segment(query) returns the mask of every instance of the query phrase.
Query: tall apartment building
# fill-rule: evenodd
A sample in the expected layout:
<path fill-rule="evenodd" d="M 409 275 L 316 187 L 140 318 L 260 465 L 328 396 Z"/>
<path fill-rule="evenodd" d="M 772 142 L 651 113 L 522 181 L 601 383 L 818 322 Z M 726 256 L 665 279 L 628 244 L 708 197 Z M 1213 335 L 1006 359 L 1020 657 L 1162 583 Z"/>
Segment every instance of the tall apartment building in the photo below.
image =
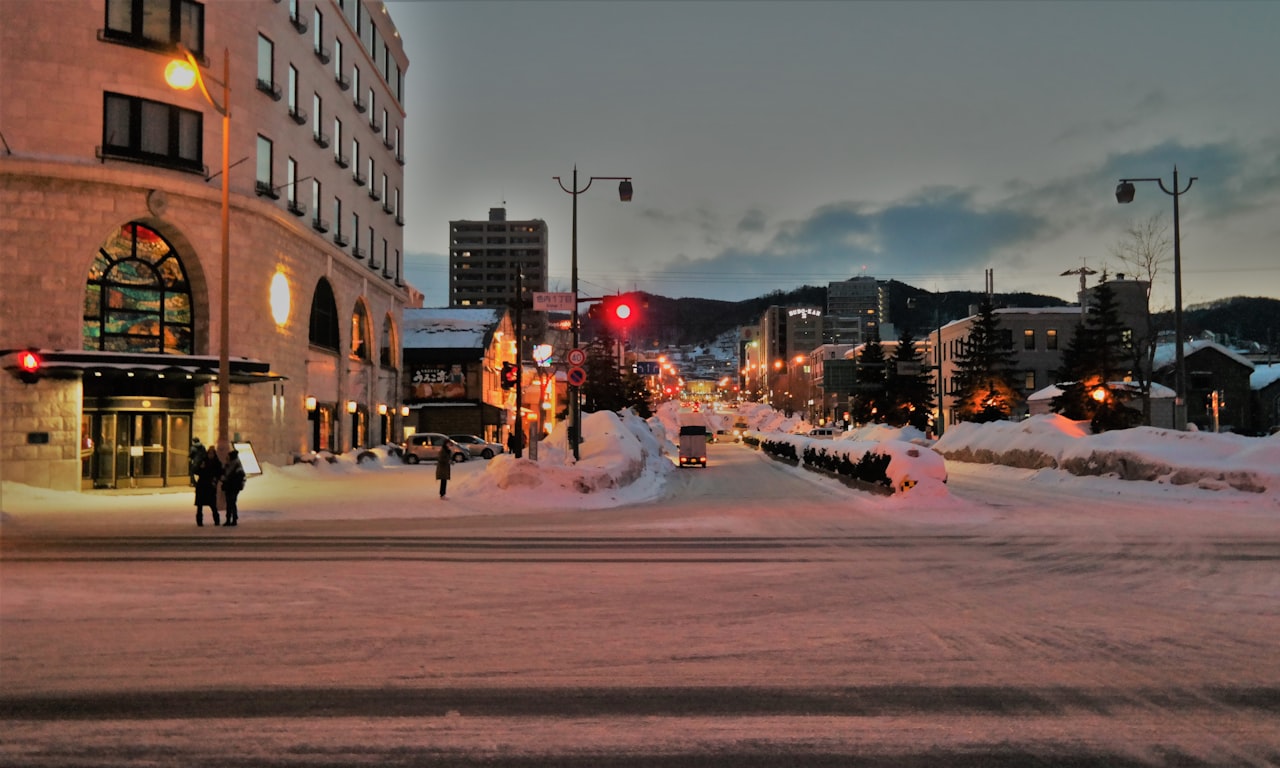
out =
<path fill-rule="evenodd" d="M 0 0 L 0 131 L 6 147 L 0 153 L 0 304 L 0 365 L 12 372 L 16 350 L 35 349 L 44 362 L 38 381 L 29 385 L 0 372 L 0 398 L 5 405 L 0 445 L 4 479 L 60 489 L 187 485 L 190 438 L 215 443 L 223 402 L 229 406 L 229 440 L 250 444 L 258 459 L 280 464 L 315 450 L 344 451 L 393 438 L 401 418 L 400 331 L 403 306 L 421 298 L 403 276 L 404 76 L 408 66 L 399 34 L 382 2 L 353 0 L 199 2 L 192 0 Z M 181 92 L 165 83 L 166 66 L 186 49 L 197 64 L 205 85 Z M 230 360 L 227 392 L 218 391 L 222 359 Z M 224 114 L 229 172 L 223 175 Z M 224 235 L 228 278 L 222 277 Z"/>
<path fill-rule="evenodd" d="M 542 220 L 507 220 L 505 207 L 490 208 L 488 221 L 460 220 L 450 221 L 449 266 L 449 306 L 456 308 L 510 307 L 517 296 L 517 277 L 527 300 L 533 292 L 547 291 L 548 255 L 548 234 L 546 222 Z M 523 312 L 521 335 L 525 343 L 523 348 L 526 360 L 531 344 L 543 342 L 546 330 L 545 313 Z"/>
<path fill-rule="evenodd" d="M 848 343 L 857 344 L 869 340 L 879 329 L 882 324 L 889 322 L 889 307 L 888 284 L 868 276 L 859 276 L 847 280 L 828 283 L 828 290 L 824 336 L 827 343 Z"/>
<path fill-rule="evenodd" d="M 450 222 L 449 266 L 449 307 L 486 307 L 496 305 L 505 307 L 516 298 L 517 271 L 522 271 L 522 285 L 526 293 L 547 291 L 548 243 L 547 226 L 544 220 L 507 221 L 505 208 L 491 208 L 488 221 L 460 220 Z"/>

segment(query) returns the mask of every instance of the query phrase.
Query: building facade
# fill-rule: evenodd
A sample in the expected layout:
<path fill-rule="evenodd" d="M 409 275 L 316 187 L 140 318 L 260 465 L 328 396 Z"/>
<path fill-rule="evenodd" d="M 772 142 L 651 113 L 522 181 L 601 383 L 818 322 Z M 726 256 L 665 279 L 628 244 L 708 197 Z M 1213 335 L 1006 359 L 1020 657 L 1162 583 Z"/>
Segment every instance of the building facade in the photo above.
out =
<path fill-rule="evenodd" d="M 14 351 L 34 348 L 45 363 L 34 384 L 0 374 L 0 462 L 4 479 L 61 490 L 186 484 L 190 438 L 250 443 L 258 459 L 283 464 L 316 450 L 345 451 L 394 436 L 401 412 L 400 329 L 403 308 L 422 299 L 403 278 L 404 51 L 383 3 L 363 0 L 197 2 L 193 0 L 0 0 L 0 130 L 6 147 L 0 155 L 0 304 L 0 353 L 11 370 Z M 181 92 L 165 83 L 166 65 L 186 52 L 197 65 L 204 85 Z M 229 361 L 228 391 L 219 391 L 221 361 Z M 228 435 L 218 435 L 222 404 L 229 410 Z"/>
<path fill-rule="evenodd" d="M 825 340 L 829 343 L 860 344 L 877 334 L 881 325 L 890 322 L 888 284 L 868 276 L 860 276 L 847 280 L 828 283 L 827 296 Z"/>

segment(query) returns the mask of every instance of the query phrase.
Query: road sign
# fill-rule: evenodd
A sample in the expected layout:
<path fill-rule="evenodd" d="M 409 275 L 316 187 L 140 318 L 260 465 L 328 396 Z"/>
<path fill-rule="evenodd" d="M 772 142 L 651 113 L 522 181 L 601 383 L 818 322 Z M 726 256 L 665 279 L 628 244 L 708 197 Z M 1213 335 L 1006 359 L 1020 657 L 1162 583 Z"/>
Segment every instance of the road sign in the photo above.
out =
<path fill-rule="evenodd" d="M 576 304 L 573 292 L 533 292 L 533 310 L 538 311 L 574 311 Z"/>
<path fill-rule="evenodd" d="M 568 369 L 567 374 L 567 381 L 570 386 L 579 387 L 585 383 L 586 377 L 585 369 L 575 366 Z"/>
<path fill-rule="evenodd" d="M 635 373 L 640 376 L 654 376 L 659 374 L 659 363 L 655 361 L 637 361 L 634 365 Z"/>
<path fill-rule="evenodd" d="M 583 349 L 574 348 L 569 351 L 566 357 L 567 362 L 572 366 L 580 366 L 586 361 L 586 355 Z"/>

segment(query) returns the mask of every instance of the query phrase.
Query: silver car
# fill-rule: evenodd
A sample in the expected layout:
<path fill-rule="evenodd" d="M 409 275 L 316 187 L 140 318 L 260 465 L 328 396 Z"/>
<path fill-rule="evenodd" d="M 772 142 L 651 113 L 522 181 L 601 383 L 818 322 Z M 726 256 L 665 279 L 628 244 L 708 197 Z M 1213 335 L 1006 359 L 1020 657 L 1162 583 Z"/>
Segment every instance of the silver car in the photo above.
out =
<path fill-rule="evenodd" d="M 475 435 L 458 434 L 448 436 L 472 457 L 480 457 L 487 460 L 498 454 L 504 453 L 504 446 L 498 443 L 486 441 Z"/>
<path fill-rule="evenodd" d="M 416 464 L 422 461 L 437 461 L 440 454 L 441 447 L 451 438 L 441 433 L 431 433 L 415 433 L 409 436 L 402 445 L 404 461 L 409 464 Z M 470 455 L 460 446 L 454 444 L 452 459 L 455 463 L 467 460 Z"/>

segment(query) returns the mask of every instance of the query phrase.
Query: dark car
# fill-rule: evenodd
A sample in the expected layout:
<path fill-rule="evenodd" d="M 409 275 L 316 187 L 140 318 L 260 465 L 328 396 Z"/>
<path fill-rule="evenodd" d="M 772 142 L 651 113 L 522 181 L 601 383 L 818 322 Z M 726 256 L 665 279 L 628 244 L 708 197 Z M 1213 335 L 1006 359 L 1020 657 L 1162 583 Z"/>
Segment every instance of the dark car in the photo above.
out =
<path fill-rule="evenodd" d="M 437 461 L 442 446 L 450 437 L 441 433 L 416 433 L 410 435 L 402 445 L 404 461 L 409 464 L 416 464 L 422 461 Z M 470 455 L 460 446 L 455 445 L 452 449 L 452 461 L 456 463 L 467 460 Z"/>
<path fill-rule="evenodd" d="M 478 456 L 486 460 L 504 452 L 504 447 L 498 443 L 486 441 L 475 435 L 458 434 L 448 436 L 467 452 L 473 457 Z"/>

